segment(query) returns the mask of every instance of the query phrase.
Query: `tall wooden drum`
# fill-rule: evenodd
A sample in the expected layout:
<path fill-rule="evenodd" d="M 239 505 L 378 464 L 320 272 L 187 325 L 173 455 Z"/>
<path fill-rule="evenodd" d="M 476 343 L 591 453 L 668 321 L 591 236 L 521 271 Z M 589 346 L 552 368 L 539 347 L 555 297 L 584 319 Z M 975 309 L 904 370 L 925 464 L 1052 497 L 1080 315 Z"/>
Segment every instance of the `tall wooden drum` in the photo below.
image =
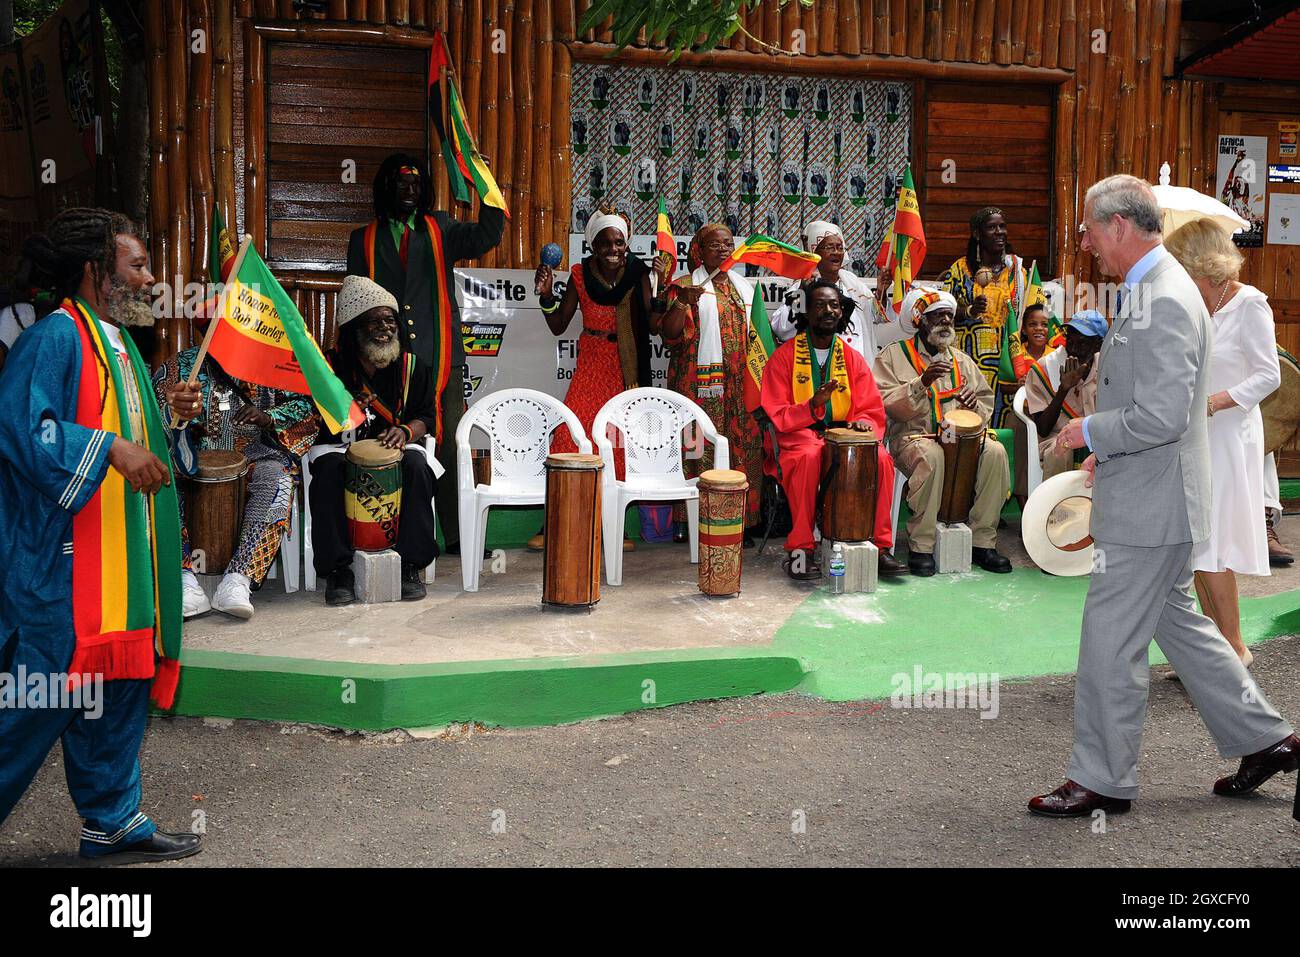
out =
<path fill-rule="evenodd" d="M 878 482 L 878 441 L 872 432 L 864 432 L 849 428 L 832 428 L 825 431 L 820 499 L 820 526 L 823 538 L 833 541 L 864 542 L 872 539 L 875 526 Z"/>
<path fill-rule="evenodd" d="M 1279 346 L 1277 347 L 1281 377 L 1281 385 L 1260 403 L 1264 427 L 1265 453 L 1272 453 L 1293 445 L 1300 432 L 1300 363 L 1288 352 Z"/>
<path fill-rule="evenodd" d="M 940 426 L 940 440 L 944 457 L 944 475 L 941 503 L 937 518 L 940 523 L 951 524 L 964 523 L 968 520 L 974 497 L 976 479 L 980 456 L 987 433 L 981 415 L 973 410 L 957 409 L 947 413 Z"/>
<path fill-rule="evenodd" d="M 714 469 L 703 472 L 698 478 L 699 512 L 699 543 L 698 586 L 702 593 L 712 596 L 730 596 L 739 594 L 741 587 L 744 521 L 749 486 L 744 471 Z"/>
<path fill-rule="evenodd" d="M 395 546 L 398 534 L 402 491 L 401 468 L 402 450 L 386 447 L 377 439 L 368 439 L 355 442 L 348 447 L 344 491 L 344 508 L 353 549 L 363 551 L 381 551 Z"/>
<path fill-rule="evenodd" d="M 556 453 L 546 458 L 545 551 L 543 578 L 543 603 L 562 606 L 591 606 L 599 601 L 601 549 L 601 497 L 600 480 L 603 463 L 600 456 L 580 453 Z"/>
<path fill-rule="evenodd" d="M 244 510 L 249 462 L 240 452 L 204 449 L 197 454 L 197 474 L 186 480 L 186 521 L 196 574 L 221 574 L 229 564 L 238 545 Z"/>

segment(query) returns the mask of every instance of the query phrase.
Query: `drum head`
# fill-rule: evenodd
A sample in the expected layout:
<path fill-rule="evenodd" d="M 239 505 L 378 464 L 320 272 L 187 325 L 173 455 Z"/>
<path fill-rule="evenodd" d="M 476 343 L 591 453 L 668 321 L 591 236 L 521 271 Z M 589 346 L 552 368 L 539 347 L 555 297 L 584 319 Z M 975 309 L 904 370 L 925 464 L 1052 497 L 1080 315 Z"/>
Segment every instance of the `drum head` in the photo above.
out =
<path fill-rule="evenodd" d="M 586 470 L 599 469 L 603 467 L 603 460 L 599 455 L 579 453 L 557 453 L 548 456 L 545 463 L 546 467 L 550 469 L 571 470 Z"/>
<path fill-rule="evenodd" d="M 378 439 L 366 439 L 355 442 L 349 446 L 346 454 L 349 460 L 358 465 L 371 467 L 390 465 L 401 460 L 403 454 L 403 450 L 385 447 Z"/>
<path fill-rule="evenodd" d="M 1281 374 L 1281 385 L 1260 404 L 1264 427 L 1265 451 L 1270 453 L 1292 444 L 1300 427 L 1300 363 L 1284 349 L 1277 347 Z"/>
<path fill-rule="evenodd" d="M 716 487 L 737 487 L 747 484 L 747 474 L 737 470 L 725 469 L 713 469 L 704 471 L 699 477 L 700 484 Z"/>
<path fill-rule="evenodd" d="M 827 441 L 843 444 L 870 444 L 876 442 L 874 430 L 865 432 L 845 427 L 826 429 L 824 436 Z"/>
<path fill-rule="evenodd" d="M 196 477 L 209 480 L 218 480 L 236 478 L 245 471 L 248 463 L 244 455 L 236 451 L 218 450 L 203 450 L 197 453 L 198 463 Z"/>
<path fill-rule="evenodd" d="M 956 409 L 950 411 L 944 416 L 943 423 L 945 427 L 950 427 L 959 434 L 964 434 L 981 431 L 983 427 L 983 420 L 980 414 L 976 411 L 964 409 Z"/>

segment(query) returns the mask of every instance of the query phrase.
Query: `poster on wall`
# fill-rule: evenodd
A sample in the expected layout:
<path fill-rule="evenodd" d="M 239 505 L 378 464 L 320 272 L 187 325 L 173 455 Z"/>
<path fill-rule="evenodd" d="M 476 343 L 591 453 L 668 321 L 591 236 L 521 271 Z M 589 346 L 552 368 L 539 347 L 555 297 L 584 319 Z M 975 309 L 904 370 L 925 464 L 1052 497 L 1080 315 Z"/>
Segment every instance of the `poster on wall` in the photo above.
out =
<path fill-rule="evenodd" d="M 1300 245 L 1300 194 L 1275 194 L 1270 199 L 1267 238 L 1268 243 L 1275 245 Z"/>
<path fill-rule="evenodd" d="M 13 275 L 22 241 L 36 229 L 38 217 L 31 168 L 30 130 L 23 94 L 20 61 L 16 47 L 0 50 L 0 170 L 4 171 L 0 178 L 0 277 Z"/>
<path fill-rule="evenodd" d="M 1217 197 L 1233 211 L 1248 221 L 1250 228 L 1234 234 L 1233 239 L 1238 247 L 1259 247 L 1263 245 L 1264 237 L 1266 198 L 1266 173 L 1268 166 L 1268 137 L 1254 136 L 1220 135 L 1218 139 L 1216 185 Z"/>
<path fill-rule="evenodd" d="M 846 239 L 846 267 L 862 273 L 891 221 L 899 177 L 910 156 L 912 88 L 905 82 L 739 73 L 582 63 L 574 66 L 570 133 L 574 152 L 570 233 L 581 234 L 590 213 L 607 204 L 628 215 L 635 235 L 653 232 L 658 199 L 663 196 L 680 248 L 704 223 L 721 222 L 739 238 L 758 232 L 801 247 L 804 225 L 816 219 L 840 224 Z"/>

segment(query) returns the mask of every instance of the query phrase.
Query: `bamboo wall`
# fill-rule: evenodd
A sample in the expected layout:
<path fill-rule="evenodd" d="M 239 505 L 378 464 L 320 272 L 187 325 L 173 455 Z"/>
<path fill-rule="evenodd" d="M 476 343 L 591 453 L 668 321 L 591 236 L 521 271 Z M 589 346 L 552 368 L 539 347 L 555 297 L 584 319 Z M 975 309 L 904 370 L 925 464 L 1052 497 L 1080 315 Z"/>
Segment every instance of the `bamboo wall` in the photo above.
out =
<path fill-rule="evenodd" d="M 575 27 L 588 0 L 329 0 L 325 19 L 300 17 L 289 0 L 149 0 L 148 17 L 152 169 L 150 234 L 157 274 L 206 279 L 211 204 L 214 196 L 226 221 L 265 243 L 266 175 L 266 76 L 255 52 L 267 38 L 350 43 L 365 40 L 428 48 L 433 26 L 442 25 L 448 36 L 472 125 L 514 213 L 502 246 L 480 265 L 530 267 L 542 242 L 564 241 L 570 215 L 569 106 L 572 62 L 612 50 L 608 28 L 579 36 Z M 1082 189 L 1104 175 L 1124 170 L 1154 180 L 1162 160 L 1174 165 L 1173 183 L 1205 189 L 1212 175 L 1215 98 L 1210 84 L 1169 79 L 1178 45 L 1182 0 L 819 0 L 811 9 L 767 3 L 748 13 L 726 49 L 681 58 L 685 66 L 903 78 L 922 86 L 932 80 L 1049 88 L 1054 106 L 1051 247 L 1058 270 L 1090 278 L 1091 262 L 1079 261 L 1074 235 Z M 317 271 L 286 271 L 282 277 L 319 337 L 329 338 L 335 276 Z M 188 344 L 189 323 L 171 320 L 156 330 L 161 355 Z M 622 61 L 664 63 L 664 55 L 639 43 Z M 773 56 L 770 46 L 789 49 L 795 29 L 804 31 L 805 55 Z M 195 29 L 209 30 L 213 41 L 196 54 L 187 40 Z M 506 52 L 492 52 L 493 29 L 504 30 Z M 439 176 L 437 202 L 448 207 L 446 177 Z M 936 188 L 932 185 L 921 194 L 922 211 Z"/>

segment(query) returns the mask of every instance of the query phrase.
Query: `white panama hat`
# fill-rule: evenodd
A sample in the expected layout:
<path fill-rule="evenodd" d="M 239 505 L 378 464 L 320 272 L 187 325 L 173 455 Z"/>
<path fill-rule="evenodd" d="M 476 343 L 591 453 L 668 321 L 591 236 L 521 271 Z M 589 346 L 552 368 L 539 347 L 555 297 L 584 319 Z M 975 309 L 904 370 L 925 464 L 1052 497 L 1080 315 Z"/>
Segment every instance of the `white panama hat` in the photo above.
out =
<path fill-rule="evenodd" d="M 1043 570 L 1059 576 L 1078 576 L 1090 574 L 1093 567 L 1093 542 L 1089 532 L 1092 504 L 1092 489 L 1085 487 L 1086 472 L 1073 470 L 1052 477 L 1041 483 L 1028 498 L 1022 517 L 1022 541 L 1031 558 Z"/>

